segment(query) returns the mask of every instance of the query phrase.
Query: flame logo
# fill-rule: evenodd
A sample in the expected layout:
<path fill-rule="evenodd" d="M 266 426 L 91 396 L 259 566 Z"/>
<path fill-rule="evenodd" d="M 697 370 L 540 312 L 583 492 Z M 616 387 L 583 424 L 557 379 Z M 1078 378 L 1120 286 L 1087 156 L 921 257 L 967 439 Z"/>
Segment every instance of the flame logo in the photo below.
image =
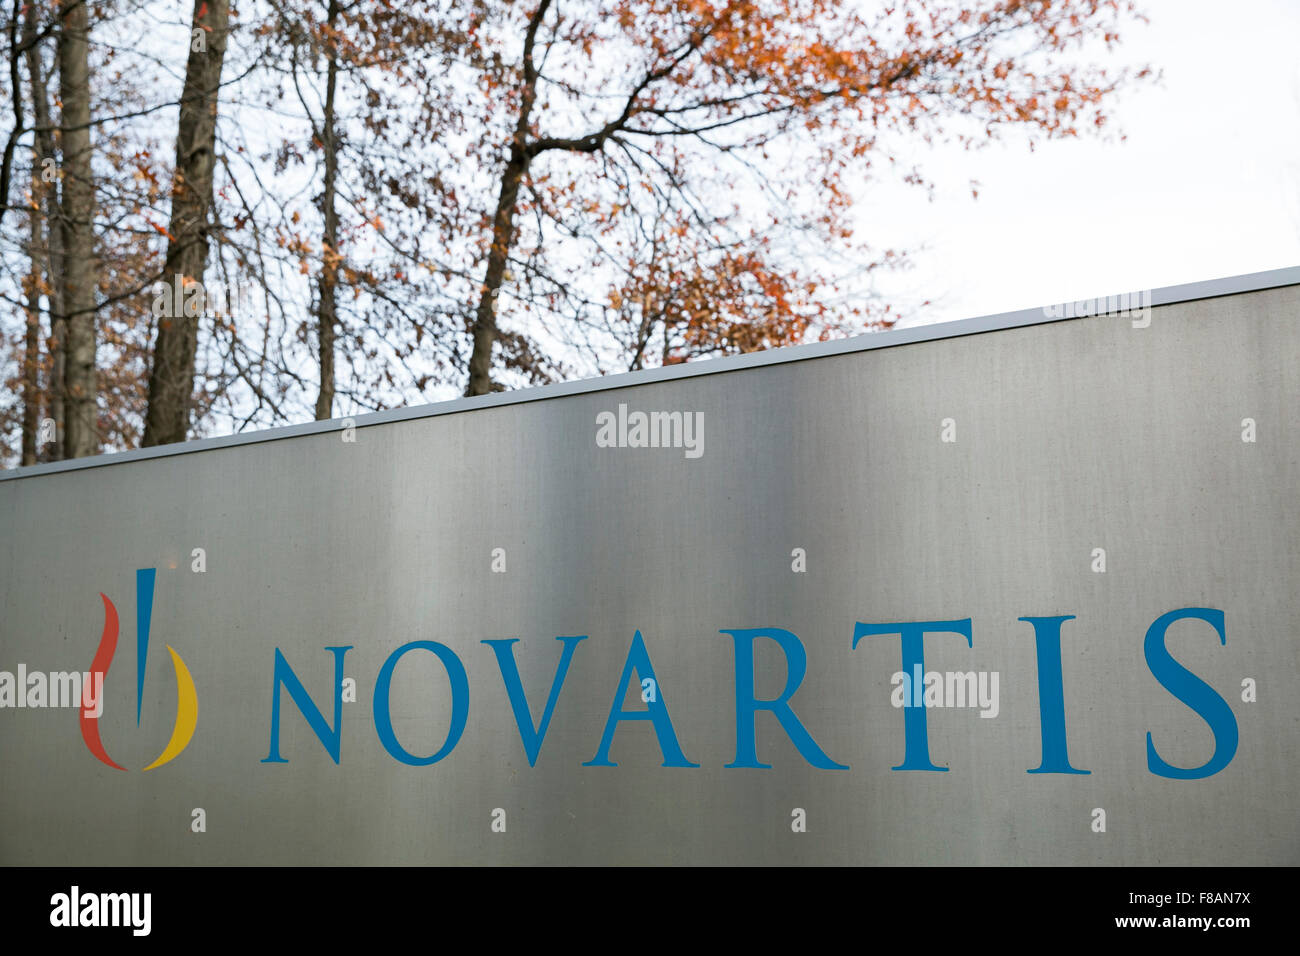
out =
<path fill-rule="evenodd" d="M 177 681 L 177 712 L 170 740 L 159 757 L 143 769 L 149 771 L 168 763 L 184 751 L 192 738 L 197 724 L 197 696 L 193 680 L 185 663 L 171 646 L 167 644 Z M 137 726 L 140 721 L 143 689 L 146 667 L 156 569 L 137 569 Z M 101 592 L 105 613 L 104 629 L 91 666 L 92 675 L 100 674 L 105 681 L 116 650 L 119 630 L 118 614 L 113 602 Z M 80 726 L 84 742 L 92 754 L 103 763 L 119 770 L 127 770 L 108 756 L 100 737 L 98 716 L 92 716 L 83 706 L 80 717 Z"/>

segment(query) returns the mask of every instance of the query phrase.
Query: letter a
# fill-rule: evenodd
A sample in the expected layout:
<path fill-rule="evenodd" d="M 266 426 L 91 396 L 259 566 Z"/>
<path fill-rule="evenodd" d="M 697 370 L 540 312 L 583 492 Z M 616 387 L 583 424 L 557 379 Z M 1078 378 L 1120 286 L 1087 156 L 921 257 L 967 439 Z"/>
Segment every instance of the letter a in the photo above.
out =
<path fill-rule="evenodd" d="M 680 749 L 662 694 L 662 685 L 655 674 L 639 629 L 633 639 L 597 754 L 582 766 L 618 766 L 608 758 L 618 723 L 625 720 L 648 720 L 652 722 L 664 759 L 663 767 L 697 767 L 701 765 L 689 761 Z M 659 692 L 656 699 L 648 702 L 646 710 L 624 711 L 621 706 L 630 685 L 634 670 L 640 679 L 651 678 Z"/>

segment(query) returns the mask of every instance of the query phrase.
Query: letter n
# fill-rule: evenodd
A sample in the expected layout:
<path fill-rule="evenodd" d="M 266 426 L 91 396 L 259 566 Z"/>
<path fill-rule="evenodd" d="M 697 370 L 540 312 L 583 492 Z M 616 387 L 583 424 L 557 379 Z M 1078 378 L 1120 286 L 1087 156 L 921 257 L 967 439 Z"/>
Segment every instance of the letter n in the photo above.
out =
<path fill-rule="evenodd" d="M 279 753 L 280 725 L 280 689 L 286 689 L 311 728 L 336 764 L 340 761 L 342 700 L 344 657 L 350 646 L 326 647 L 325 650 L 333 652 L 335 661 L 334 696 L 334 725 L 330 727 L 279 649 L 275 648 L 270 744 L 268 756 L 260 762 L 288 763 Z"/>

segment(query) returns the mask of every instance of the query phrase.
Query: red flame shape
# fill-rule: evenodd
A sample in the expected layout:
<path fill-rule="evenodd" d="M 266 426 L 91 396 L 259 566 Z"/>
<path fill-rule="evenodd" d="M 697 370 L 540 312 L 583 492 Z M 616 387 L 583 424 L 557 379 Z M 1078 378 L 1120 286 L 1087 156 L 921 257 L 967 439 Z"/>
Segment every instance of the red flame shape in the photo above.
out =
<path fill-rule="evenodd" d="M 105 606 L 105 624 L 101 639 L 92 663 L 92 681 L 96 673 L 106 676 L 115 652 L 118 638 L 118 617 L 115 607 L 108 597 L 102 593 L 100 594 Z M 98 717 L 91 717 L 83 705 L 80 714 L 80 725 L 83 738 L 89 750 L 103 763 L 120 770 L 126 770 L 109 757 L 100 738 Z"/>

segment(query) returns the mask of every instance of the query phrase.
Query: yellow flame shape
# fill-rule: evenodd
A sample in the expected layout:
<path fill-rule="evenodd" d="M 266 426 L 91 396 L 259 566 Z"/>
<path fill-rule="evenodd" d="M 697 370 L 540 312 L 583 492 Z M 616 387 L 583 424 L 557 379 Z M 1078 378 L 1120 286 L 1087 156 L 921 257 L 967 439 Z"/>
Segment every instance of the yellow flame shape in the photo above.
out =
<path fill-rule="evenodd" d="M 168 645 L 177 679 L 177 714 L 171 738 L 161 755 L 143 770 L 148 771 L 164 765 L 180 754 L 188 745 L 195 731 L 198 711 L 195 685 L 185 664 L 175 650 Z"/>

